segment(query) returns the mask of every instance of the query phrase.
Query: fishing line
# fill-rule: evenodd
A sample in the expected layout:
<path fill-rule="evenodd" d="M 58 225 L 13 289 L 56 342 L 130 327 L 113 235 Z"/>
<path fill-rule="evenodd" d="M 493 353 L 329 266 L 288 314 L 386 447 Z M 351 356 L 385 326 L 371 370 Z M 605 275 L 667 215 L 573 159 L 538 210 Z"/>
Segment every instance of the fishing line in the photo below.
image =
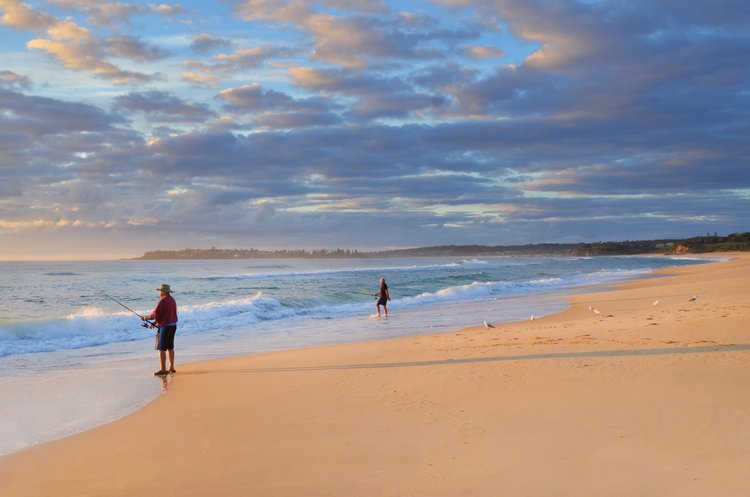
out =
<path fill-rule="evenodd" d="M 143 320 L 142 326 L 146 328 L 151 328 L 155 327 L 155 323 L 147 319 L 143 316 L 117 299 L 105 293 L 103 293 L 104 296 L 110 299 L 137 316 Z"/>

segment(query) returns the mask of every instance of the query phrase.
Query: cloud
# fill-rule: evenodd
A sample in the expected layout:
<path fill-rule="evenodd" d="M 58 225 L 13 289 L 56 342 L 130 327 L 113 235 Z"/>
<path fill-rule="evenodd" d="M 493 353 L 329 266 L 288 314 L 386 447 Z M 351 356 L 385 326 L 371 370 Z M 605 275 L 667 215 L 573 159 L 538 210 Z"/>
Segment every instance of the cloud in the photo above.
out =
<path fill-rule="evenodd" d="M 309 33 L 315 42 L 311 58 L 349 68 L 362 68 L 368 65 L 370 59 L 431 59 L 444 57 L 443 51 L 426 45 L 443 42 L 449 44 L 478 36 L 476 29 L 468 28 L 450 30 L 441 28 L 432 17 L 400 13 L 395 15 L 389 13 L 384 4 L 379 3 L 373 8 L 364 9 L 361 2 L 345 5 L 348 10 L 362 10 L 380 15 L 333 15 L 326 12 L 324 7 L 343 7 L 345 2 L 308 2 L 296 0 L 248 0 L 237 3 L 236 10 L 240 17 L 248 21 L 268 21 L 291 25 Z"/>
<path fill-rule="evenodd" d="M 210 75 L 201 74 L 194 72 L 190 71 L 182 74 L 181 78 L 185 81 L 195 85 L 202 86 L 206 86 L 214 88 L 218 86 L 219 82 L 217 77 Z"/>
<path fill-rule="evenodd" d="M 168 57 L 171 53 L 161 48 L 147 44 L 135 36 L 120 35 L 110 37 L 105 40 L 106 48 L 111 55 L 116 56 L 123 57 L 138 61 L 152 61 L 162 59 Z"/>
<path fill-rule="evenodd" d="M 174 17 L 181 14 L 185 13 L 185 9 L 178 5 L 162 4 L 148 4 L 148 9 L 152 12 L 168 17 Z"/>
<path fill-rule="evenodd" d="M 200 72 L 206 77 L 217 79 L 244 70 L 257 68 L 269 60 L 274 59 L 291 57 L 295 54 L 295 50 L 284 46 L 265 45 L 263 46 L 248 48 L 240 48 L 231 53 L 223 53 L 215 54 L 209 63 L 192 60 L 187 60 L 183 62 L 185 66 Z"/>
<path fill-rule="evenodd" d="M 383 117 L 407 117 L 416 112 L 430 112 L 445 105 L 447 101 L 439 95 L 420 93 L 400 78 L 386 78 L 359 71 L 335 70 L 324 70 L 305 67 L 292 67 L 288 72 L 294 84 L 309 90 L 331 95 L 339 95 L 357 97 L 358 101 L 352 105 L 350 115 L 354 119 L 375 119 Z"/>
<path fill-rule="evenodd" d="M 308 6 L 308 2 L 304 0 L 243 0 L 235 4 L 235 8 L 238 14 L 244 19 L 249 21 L 264 20 L 301 22 L 310 15 L 311 11 Z"/>
<path fill-rule="evenodd" d="M 219 50 L 226 49 L 231 47 L 231 43 L 229 40 L 207 33 L 200 33 L 194 37 L 190 45 L 190 48 L 197 53 L 203 54 Z"/>
<path fill-rule="evenodd" d="M 126 22 L 131 17 L 141 12 L 141 8 L 135 5 L 126 3 L 95 0 L 51 0 L 56 5 L 71 10 L 75 9 L 85 13 L 91 23 L 100 26 L 108 26 L 120 22 Z"/>
<path fill-rule="evenodd" d="M 217 98 L 224 101 L 226 104 L 225 108 L 232 109 L 240 109 L 253 111 L 266 110 L 292 110 L 296 109 L 323 110 L 327 108 L 327 103 L 321 99 L 295 99 L 284 93 L 269 89 L 265 89 L 258 83 L 239 87 L 226 89 L 219 92 Z"/>
<path fill-rule="evenodd" d="M 3 117 L 2 123 L 8 128 L 26 122 L 20 130 L 32 136 L 38 136 L 66 131 L 72 132 L 83 131 L 90 132 L 111 130 L 113 125 L 124 122 L 121 118 L 107 113 L 98 107 L 86 104 L 74 102 L 68 102 L 44 97 L 27 95 L 23 93 L 0 89 L 0 108 L 7 112 Z"/>
<path fill-rule="evenodd" d="M 215 18 L 205 14 L 200 29 L 208 36 L 176 34 L 153 39 L 112 15 L 108 25 L 81 25 L 79 7 L 74 18 L 60 21 L 24 3 L 0 0 L 3 24 L 37 33 L 31 43 L 70 67 L 102 76 L 96 89 L 77 88 L 66 101 L 43 96 L 59 90 L 36 84 L 37 96 L 22 93 L 43 74 L 16 62 L 0 75 L 0 219 L 18 232 L 79 230 L 106 240 L 115 228 L 160 243 L 165 234 L 180 233 L 180 244 L 208 238 L 234 245 L 261 239 L 269 245 L 355 243 L 371 245 L 466 242 L 513 243 L 675 235 L 746 228 L 744 213 L 750 209 L 750 178 L 747 174 L 750 128 L 748 19 L 742 2 L 724 1 L 717 4 L 637 1 L 618 4 L 572 0 L 437 2 L 420 12 L 394 12 L 383 2 L 255 0 L 238 4 L 241 15 L 263 34 L 263 45 L 229 47 L 223 42 L 240 39 L 231 27 L 213 24 Z M 113 65 L 114 56 L 148 63 L 167 54 L 154 47 L 171 46 L 171 57 L 181 57 L 192 42 L 196 60 L 183 60 L 184 81 L 222 91 L 195 90 L 170 79 L 159 80 L 158 90 L 117 92 L 111 84 L 129 81 L 127 70 Z M 143 82 L 154 76 L 136 74 L 129 82 Z M 168 192 L 154 183 L 154 177 L 171 184 Z M 101 102 L 109 110 L 82 102 Z"/>
<path fill-rule="evenodd" d="M 258 47 L 236 49 L 233 53 L 222 53 L 214 55 L 214 60 L 218 62 L 212 68 L 222 71 L 228 72 L 257 67 L 267 60 L 274 58 L 287 58 L 295 55 L 295 50 L 291 49 L 287 47 L 266 45 Z"/>
<path fill-rule="evenodd" d="M 42 31 L 46 29 L 56 22 L 55 18 L 48 14 L 36 11 L 28 4 L 20 0 L 0 0 L 0 8 L 4 15 L 0 18 L 0 22 L 5 25 L 14 28 L 35 31 Z"/>
<path fill-rule="evenodd" d="M 94 37 L 90 35 L 86 29 L 75 26 L 70 20 L 56 25 L 48 31 L 53 39 L 33 39 L 26 43 L 28 48 L 41 50 L 60 61 L 64 66 L 70 69 L 87 71 L 98 77 L 112 80 L 114 84 L 122 85 L 149 82 L 153 77 L 145 74 L 121 69 L 105 59 L 105 53 Z"/>
<path fill-rule="evenodd" d="M 2 70 L 0 73 L 0 87 L 11 88 L 22 88 L 27 89 L 31 87 L 31 82 L 29 78 L 11 71 L 6 70 Z"/>
<path fill-rule="evenodd" d="M 184 13 L 184 9 L 176 5 L 158 4 L 139 5 L 114 1 L 98 0 L 51 0 L 55 5 L 72 10 L 77 10 L 86 14 L 90 23 L 99 26 L 111 26 L 116 24 L 129 22 L 130 18 L 137 15 L 141 15 L 153 13 L 168 17 L 173 17 L 179 14 Z"/>
<path fill-rule="evenodd" d="M 468 57 L 479 59 L 492 58 L 504 57 L 505 53 L 503 50 L 496 47 L 490 46 L 484 46 L 477 45 L 465 47 L 465 51 Z"/>
<path fill-rule="evenodd" d="M 370 125 L 298 129 L 294 133 L 280 132 L 262 132 L 236 136 L 228 131 L 214 132 L 195 132 L 161 138 L 149 146 L 155 160 L 143 165 L 155 174 L 185 177 L 206 174 L 218 177 L 224 176 L 233 178 L 234 184 L 265 178 L 293 183 L 299 181 L 311 188 L 310 175 L 326 178 L 324 185 L 336 179 L 370 177 L 375 170 L 379 177 L 399 177 L 437 170 L 454 171 L 458 173 L 481 170 L 475 162 L 462 158 L 468 150 L 475 151 L 482 142 L 462 141 L 447 144 L 444 135 L 452 136 L 455 130 L 420 126 L 379 126 Z M 467 130 L 462 134 L 470 138 L 472 131 L 478 131 L 485 137 L 488 130 Z M 497 164 L 487 164 L 486 170 L 497 168 Z"/>
<path fill-rule="evenodd" d="M 132 92 L 115 98 L 116 107 L 121 110 L 133 112 L 142 112 L 151 122 L 181 123 L 203 122 L 217 115 L 206 105 L 202 104 L 189 103 L 168 92 L 152 90 L 144 92 Z"/>
<path fill-rule="evenodd" d="M 594 118 L 651 119 L 647 126 L 681 127 L 697 113 L 710 120 L 734 121 L 731 101 L 735 100 L 739 83 L 747 74 L 747 70 L 736 62 L 739 52 L 749 46 L 746 37 L 732 35 L 739 21 L 719 16 L 727 27 L 711 26 L 711 17 L 700 18 L 694 14 L 680 13 L 687 24 L 678 27 L 676 19 L 664 8 L 644 2 L 617 9 L 605 9 L 601 4 L 572 2 L 542 3 L 505 1 L 492 3 L 494 9 L 507 20 L 509 29 L 528 40 L 542 43 L 541 51 L 534 52 L 523 64 L 500 66 L 491 74 L 433 70 L 417 75 L 417 81 L 430 90 L 451 94 L 455 105 L 446 113 L 454 118 L 461 116 L 476 118 L 544 116 L 550 119 L 576 120 Z M 729 114 L 718 118 L 718 108 Z"/>
<path fill-rule="evenodd" d="M 327 100 L 318 98 L 296 99 L 284 93 L 269 89 L 264 89 L 259 83 L 221 90 L 216 98 L 224 102 L 224 109 L 234 113 L 235 119 L 241 119 L 247 114 L 256 127 L 273 129 L 336 125 L 342 122 L 341 117 L 333 111 L 337 106 Z"/>
<path fill-rule="evenodd" d="M 525 186 L 527 190 L 532 190 L 570 194 L 640 194 L 654 192 L 689 192 L 710 189 L 726 189 L 734 177 L 738 188 L 750 187 L 750 180 L 735 177 L 736 173 L 734 163 L 744 160 L 735 153 L 712 149 L 695 149 L 662 153 L 656 157 L 643 157 L 627 167 L 606 163 L 583 165 L 548 172 L 544 177 Z"/>
<path fill-rule="evenodd" d="M 158 230 L 222 234 L 229 236 L 265 232 L 283 236 L 276 223 L 297 227 L 302 234 L 327 229 L 328 237 L 353 236 L 358 222 L 368 225 L 371 232 L 361 237 L 374 243 L 397 242 L 394 231 L 414 243 L 440 241 L 440 229 L 462 229 L 480 240 L 490 241 L 500 232 L 516 233 L 517 241 L 550 241 L 576 232 L 580 238 L 596 233 L 611 233 L 612 223 L 635 228 L 640 224 L 647 233 L 658 233 L 657 218 L 679 230 L 697 226 L 691 219 L 713 203 L 715 215 L 729 220 L 738 205 L 748 205 L 747 199 L 738 204 L 735 196 L 701 195 L 697 205 L 690 205 L 690 196 L 674 197 L 663 193 L 649 198 L 607 199 L 598 194 L 623 194 L 620 176 L 571 198 L 524 198 L 523 190 L 541 191 L 529 177 L 520 182 L 497 184 L 500 172 L 507 171 L 508 163 L 552 179 L 543 164 L 530 164 L 541 149 L 535 142 L 541 138 L 545 147 L 560 146 L 583 129 L 559 137 L 554 128 L 535 134 L 529 132 L 541 123 L 530 123 L 518 130 L 515 123 L 471 123 L 430 126 L 357 126 L 296 129 L 294 133 L 261 131 L 243 137 L 227 132 L 194 132 L 162 137 L 135 152 L 126 141 L 109 139 L 115 155 L 102 162 L 87 158 L 80 163 L 100 178 L 111 177 L 119 171 L 127 176 L 133 192 L 147 185 L 154 174 L 184 188 L 165 200 L 147 189 L 141 193 L 155 199 L 150 202 L 133 201 L 125 213 L 111 209 L 96 215 L 121 225 L 132 219 L 156 219 Z M 679 191 L 699 177 L 690 175 L 659 188 Z M 615 170 L 590 168 L 580 171 L 605 181 Z M 597 141 L 577 143 L 563 158 L 574 157 Z M 255 107 L 285 108 L 289 101 L 282 98 L 269 104 L 253 103 Z M 132 168 L 112 169 L 115 159 L 126 159 Z M 727 208 L 716 207 L 716 198 L 727 198 Z M 65 193 L 67 199 L 81 194 L 82 187 Z M 378 212 L 378 222 L 367 224 L 372 212 Z M 707 158 L 693 153 L 696 164 Z M 77 218 L 94 222 L 85 212 Z M 729 176 L 714 187 L 730 184 Z M 81 144 L 61 150 L 81 150 Z M 483 156 L 496 158 L 484 164 Z M 216 215 L 223 223 L 215 224 Z M 18 108 L 31 107 L 26 102 Z"/>
<path fill-rule="evenodd" d="M 203 62 L 195 60 L 183 60 L 183 66 L 192 70 L 183 74 L 183 80 L 189 81 L 194 84 L 213 87 L 217 87 L 221 79 L 245 70 L 258 68 L 269 60 L 273 59 L 293 57 L 297 50 L 284 46 L 266 45 L 257 47 L 238 49 L 231 53 L 218 53 L 211 58 L 211 62 Z"/>
<path fill-rule="evenodd" d="M 417 126 L 389 127 L 385 126 L 331 127 L 285 134 L 268 132 L 239 137 L 226 133 L 208 135 L 194 134 L 160 140 L 157 149 L 162 160 L 148 167 L 157 167 L 161 174 L 200 174 L 201 170 L 234 178 L 254 178 L 266 167 L 272 168 L 263 174 L 302 181 L 310 174 L 322 175 L 326 184 L 342 183 L 344 178 L 370 177 L 370 171 L 378 171 L 378 176 L 398 178 L 435 171 L 451 172 L 453 182 L 456 174 L 478 174 L 484 184 L 512 173 L 528 175 L 521 181 L 501 182 L 518 191 L 578 192 L 583 195 L 621 195 L 646 191 L 663 192 L 699 191 L 707 186 L 716 189 L 749 186 L 735 178 L 738 156 L 703 152 L 687 156 L 654 157 L 637 167 L 596 166 L 597 161 L 612 163 L 614 149 L 632 157 L 633 133 L 623 134 L 606 148 L 597 144 L 611 133 L 598 121 L 566 131 L 567 123 L 548 124 L 538 120 L 524 123 L 512 122 L 448 124 L 433 127 Z M 654 137 L 652 144 L 644 140 L 638 145 L 643 148 L 664 145 L 661 137 Z M 572 161 L 593 163 L 591 167 L 565 168 Z M 639 186 L 639 179 L 650 175 L 654 178 L 648 187 Z M 170 164 L 179 165 L 179 169 L 172 171 Z M 472 197 L 477 199 L 477 190 L 473 189 Z M 418 191 L 412 184 L 407 190 Z M 681 175 L 673 174 L 676 167 Z"/>
<path fill-rule="evenodd" d="M 232 108 L 238 108 L 251 110 L 280 109 L 288 109 L 293 107 L 295 103 L 294 99 L 283 93 L 272 90 L 264 90 L 258 82 L 251 85 L 244 85 L 240 87 L 221 90 L 217 97 L 230 104 Z"/>
<path fill-rule="evenodd" d="M 477 36 L 477 32 L 472 29 L 448 30 L 430 25 L 422 29 L 416 29 L 403 15 L 384 19 L 376 17 L 361 17 L 341 18 L 325 14 L 317 14 L 309 17 L 305 22 L 305 26 L 315 39 L 313 58 L 351 68 L 362 68 L 368 65 L 368 59 L 432 59 L 445 57 L 443 50 L 428 45 L 440 42 L 452 44 L 459 40 L 471 39 Z"/>
<path fill-rule="evenodd" d="M 262 129 L 290 129 L 314 126 L 331 126 L 340 124 L 344 121 L 338 114 L 328 111 L 302 110 L 301 111 L 281 112 L 267 112 L 255 117 L 253 122 L 258 127 Z"/>
<path fill-rule="evenodd" d="M 130 84 L 148 81 L 152 77 L 138 72 L 123 70 L 106 60 L 107 54 L 99 39 L 88 29 L 77 24 L 70 19 L 61 21 L 48 14 L 36 11 L 26 4 L 13 0 L 1 0 L 0 6 L 5 10 L 1 22 L 11 27 L 34 31 L 45 30 L 49 38 L 36 38 L 26 42 L 28 48 L 41 50 L 60 61 L 66 68 L 88 71 L 101 78 L 110 79 L 116 84 Z M 142 58 L 156 55 L 160 52 L 141 43 L 135 37 L 112 37 L 110 49 L 118 55 L 137 55 Z"/>
<path fill-rule="evenodd" d="M 387 11 L 387 3 L 383 0 L 323 0 L 319 3 L 327 7 L 348 11 L 369 12 L 374 13 Z"/>
<path fill-rule="evenodd" d="M 85 204 L 87 199 L 80 195 L 58 198 L 58 193 L 74 183 L 86 183 L 82 192 L 103 192 L 110 188 L 111 179 L 103 183 L 97 172 L 106 162 L 108 174 L 118 172 L 109 162 L 114 161 L 127 168 L 132 166 L 130 157 L 138 157 L 133 152 L 141 141 L 137 133 L 119 128 L 126 122 L 121 118 L 92 105 L 31 95 L 9 90 L 0 90 L 0 184 L 7 185 L 0 196 L 0 219 L 60 219 L 60 205 L 67 209 Z M 97 206 L 93 203 L 90 212 L 81 212 L 77 215 L 85 222 L 96 216 Z"/>

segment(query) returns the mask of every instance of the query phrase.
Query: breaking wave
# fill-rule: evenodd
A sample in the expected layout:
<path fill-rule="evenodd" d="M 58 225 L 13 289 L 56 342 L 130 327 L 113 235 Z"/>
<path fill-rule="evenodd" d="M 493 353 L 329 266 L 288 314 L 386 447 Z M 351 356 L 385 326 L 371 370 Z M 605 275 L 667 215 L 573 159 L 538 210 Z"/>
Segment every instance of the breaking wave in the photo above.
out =
<path fill-rule="evenodd" d="M 0 356 L 78 348 L 138 340 L 151 337 L 152 331 L 141 327 L 137 318 L 128 312 L 107 312 L 97 307 L 87 307 L 69 315 L 55 319 L 0 322 Z M 204 331 L 247 327 L 259 322 L 299 318 L 321 318 L 332 319 L 371 311 L 374 300 L 362 293 L 354 293 L 343 302 L 334 302 L 323 299 L 294 300 L 284 301 L 257 292 L 251 295 L 191 305 L 181 305 L 179 309 L 179 334 L 199 333 Z M 440 303 L 535 294 L 588 284 L 607 283 L 648 273 L 651 269 L 618 270 L 614 269 L 556 277 L 540 278 L 518 281 L 475 281 L 466 284 L 444 287 L 437 290 L 399 296 L 397 287 L 393 289 L 392 308 L 402 309 Z"/>

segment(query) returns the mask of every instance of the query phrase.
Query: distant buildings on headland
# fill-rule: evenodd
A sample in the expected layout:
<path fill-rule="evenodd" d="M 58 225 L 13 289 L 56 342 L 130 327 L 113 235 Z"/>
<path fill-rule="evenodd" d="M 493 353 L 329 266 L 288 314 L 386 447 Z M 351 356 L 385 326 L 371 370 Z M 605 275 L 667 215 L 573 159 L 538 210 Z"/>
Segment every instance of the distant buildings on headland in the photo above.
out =
<path fill-rule="evenodd" d="M 461 245 L 450 245 L 366 252 L 339 248 L 311 250 L 299 249 L 266 250 L 254 249 L 220 249 L 214 247 L 207 249 L 155 250 L 146 252 L 143 256 L 134 259 L 244 259 L 267 258 L 358 258 L 391 257 L 443 257 L 457 256 L 461 257 L 519 255 L 531 256 L 540 255 L 585 256 L 610 255 L 659 254 L 676 254 L 727 251 L 750 251 L 750 232 L 725 236 L 709 235 L 684 239 L 649 240 L 643 241 L 613 241 L 590 243 L 560 244 L 551 243 L 505 246 Z"/>

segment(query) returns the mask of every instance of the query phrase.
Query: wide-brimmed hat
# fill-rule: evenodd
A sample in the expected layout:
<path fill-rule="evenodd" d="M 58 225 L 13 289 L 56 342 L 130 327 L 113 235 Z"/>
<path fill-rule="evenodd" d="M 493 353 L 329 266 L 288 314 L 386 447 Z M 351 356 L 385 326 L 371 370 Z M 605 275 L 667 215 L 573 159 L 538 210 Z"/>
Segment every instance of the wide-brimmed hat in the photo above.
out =
<path fill-rule="evenodd" d="M 155 290 L 167 293 L 171 293 L 171 290 L 170 285 L 166 284 L 161 284 L 161 286 Z"/>

